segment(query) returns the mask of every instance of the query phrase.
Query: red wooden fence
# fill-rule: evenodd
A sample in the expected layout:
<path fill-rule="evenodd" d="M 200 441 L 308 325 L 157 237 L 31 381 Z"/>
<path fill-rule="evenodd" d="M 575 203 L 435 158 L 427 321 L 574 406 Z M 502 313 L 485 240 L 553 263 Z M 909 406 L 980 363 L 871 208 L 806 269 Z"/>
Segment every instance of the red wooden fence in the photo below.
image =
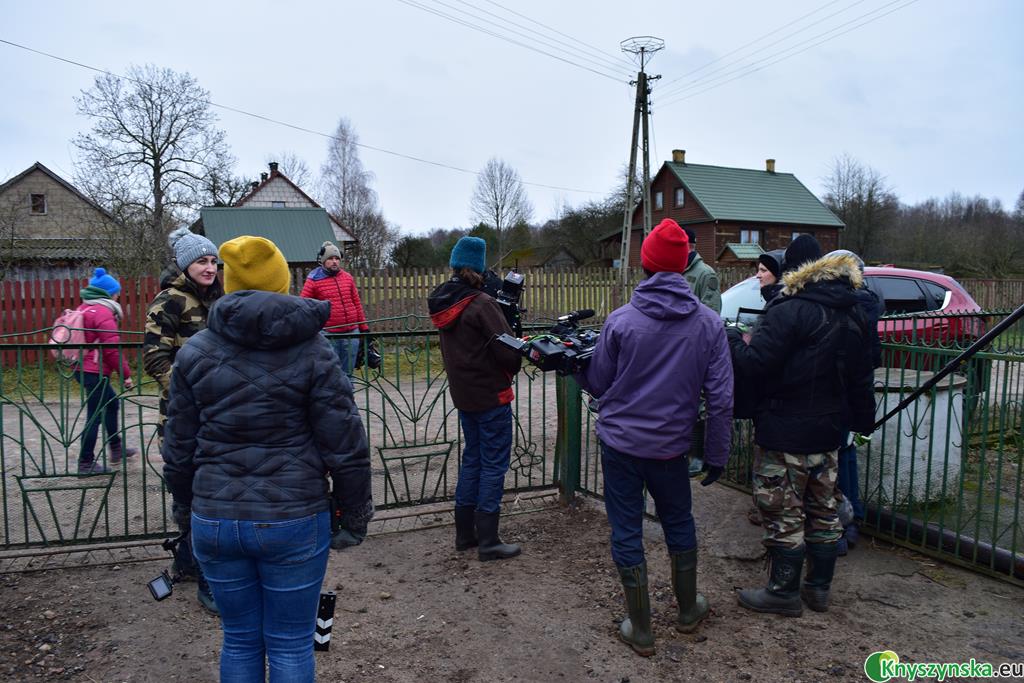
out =
<path fill-rule="evenodd" d="M 46 342 L 46 330 L 65 308 L 73 308 L 80 303 L 79 290 L 87 284 L 87 278 L 76 280 L 56 280 L 0 283 L 0 347 L 9 346 L 0 355 L 2 367 L 12 367 L 17 361 L 10 345 Z M 594 308 L 602 318 L 619 303 L 618 271 L 606 268 L 559 271 L 531 270 L 526 273 L 527 283 L 522 302 L 528 310 L 526 320 L 550 319 L 566 311 L 583 308 Z M 411 314 L 426 315 L 425 299 L 430 290 L 449 276 L 445 269 L 409 269 L 355 274 L 367 318 L 373 320 Z M 160 290 L 157 278 L 148 277 L 137 280 L 123 279 L 120 302 L 125 314 L 121 326 L 123 342 L 141 342 L 148 304 Z M 985 310 L 1014 308 L 1024 301 L 1024 280 L 963 280 L 962 284 Z M 723 291 L 753 272 L 749 269 L 723 268 L 718 272 Z M 299 293 L 307 270 L 295 268 L 292 274 L 293 293 Z M 39 357 L 36 351 L 22 350 L 21 364 L 32 363 Z M 400 320 L 393 323 L 377 325 L 376 330 L 402 330 L 405 322 Z M 642 277 L 638 268 L 633 281 Z"/>

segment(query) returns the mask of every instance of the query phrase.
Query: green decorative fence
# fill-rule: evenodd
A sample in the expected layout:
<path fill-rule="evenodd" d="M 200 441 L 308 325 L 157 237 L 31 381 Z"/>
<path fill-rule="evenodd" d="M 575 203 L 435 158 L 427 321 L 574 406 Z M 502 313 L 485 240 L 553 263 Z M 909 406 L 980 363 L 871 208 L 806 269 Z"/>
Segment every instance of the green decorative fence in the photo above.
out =
<path fill-rule="evenodd" d="M 114 380 L 119 405 L 119 432 L 127 444 L 140 448 L 141 455 L 103 475 L 77 477 L 77 464 L 81 435 L 86 427 L 85 392 L 70 369 L 55 362 L 41 344 L 0 337 L 0 349 L 16 360 L 12 367 L 0 368 L 0 500 L 3 509 L 0 549 L 120 541 L 165 536 L 175 531 L 170 509 L 170 499 L 161 479 L 162 463 L 157 442 L 158 386 L 141 371 L 141 341 L 128 341 L 115 347 L 119 356 L 129 360 L 135 377 L 145 379 L 127 392 Z M 393 508 L 449 500 L 453 498 L 463 441 L 455 409 L 451 404 L 436 335 L 426 319 L 410 316 L 390 322 L 405 330 L 374 335 L 385 360 L 380 370 L 361 369 L 353 384 L 371 447 L 374 497 L 377 508 Z M 556 420 L 555 379 L 528 367 L 516 376 L 514 410 L 514 447 L 505 489 L 510 493 L 553 487 Z M 96 457 L 110 466 L 104 436 L 101 428 Z M 81 354 L 103 345 L 88 345 L 77 350 Z"/>
<path fill-rule="evenodd" d="M 877 537 L 1024 586 L 1024 424 L 1024 323 L 1018 322 L 947 378 L 882 425 L 858 451 L 860 492 L 867 511 L 863 529 Z M 896 316 L 884 319 L 881 328 L 904 343 L 883 343 L 884 367 L 875 372 L 877 415 L 880 419 L 1007 313 L 1003 311 L 967 316 Z M 568 425 L 571 460 L 578 454 L 580 464 L 562 468 L 569 473 L 578 472 L 578 479 L 565 479 L 565 486 L 599 498 L 603 492 L 599 445 L 595 430 L 596 414 L 587 409 L 588 398 L 572 380 L 564 380 L 565 410 L 572 415 L 575 405 L 583 406 L 579 429 Z M 747 420 L 736 420 L 732 432 L 732 452 L 723 481 L 748 492 L 755 446 L 752 422 Z M 948 333 L 937 336 L 921 332 L 945 328 Z M 948 334 L 950 328 L 959 325 L 965 334 Z"/>

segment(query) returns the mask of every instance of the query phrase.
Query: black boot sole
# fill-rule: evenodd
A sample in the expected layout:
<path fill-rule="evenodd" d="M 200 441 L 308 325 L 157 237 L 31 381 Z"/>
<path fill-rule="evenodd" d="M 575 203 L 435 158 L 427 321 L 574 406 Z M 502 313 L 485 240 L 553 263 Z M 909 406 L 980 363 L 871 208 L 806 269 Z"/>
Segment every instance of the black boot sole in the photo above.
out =
<path fill-rule="evenodd" d="M 521 554 L 521 550 L 514 553 L 508 554 L 493 552 L 486 553 L 480 552 L 478 555 L 479 561 L 483 562 L 506 559 L 510 559 L 518 556 Z"/>
<path fill-rule="evenodd" d="M 628 640 L 620 632 L 619 636 L 621 641 L 630 646 L 631 649 L 637 654 L 643 657 L 649 657 L 654 655 L 656 651 L 654 646 L 640 646 Z"/>
<path fill-rule="evenodd" d="M 741 596 L 738 596 L 738 603 L 745 608 L 760 613 L 764 613 L 777 614 L 783 616 L 795 618 L 802 616 L 803 610 L 802 606 L 795 608 L 771 608 L 761 607 L 745 602 Z"/>

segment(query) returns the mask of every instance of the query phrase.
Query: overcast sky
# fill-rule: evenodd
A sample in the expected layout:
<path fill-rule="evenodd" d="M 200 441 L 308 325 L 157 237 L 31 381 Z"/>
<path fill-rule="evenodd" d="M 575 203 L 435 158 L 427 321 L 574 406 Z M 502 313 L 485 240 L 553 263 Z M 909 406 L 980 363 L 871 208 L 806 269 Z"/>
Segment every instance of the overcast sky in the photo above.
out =
<path fill-rule="evenodd" d="M 794 173 L 818 195 L 834 158 L 845 152 L 883 173 L 905 203 L 958 192 L 997 198 L 1011 208 L 1024 187 L 1024 3 L 1017 0 L 821 0 L 682 2 L 551 0 L 381 0 L 357 2 L 104 2 L 6 3 L 0 38 L 119 74 L 131 63 L 150 63 L 193 74 L 216 102 L 329 134 L 342 116 L 349 118 L 364 144 L 476 172 L 494 155 L 516 168 L 528 185 L 537 223 L 553 217 L 559 207 L 606 196 L 628 156 L 634 94 L 618 43 L 631 35 L 655 35 L 665 40 L 665 49 L 654 56 L 648 73 L 662 75 L 652 95 L 652 173 L 680 147 L 692 163 L 763 169 L 765 157 L 777 158 L 777 171 Z M 75 153 L 70 140 L 89 123 L 76 113 L 73 97 L 93 83 L 93 72 L 0 43 L 0 180 L 16 174 L 38 160 L 71 180 Z M 363 148 L 385 215 L 407 234 L 467 225 L 475 176 Z M 222 110 L 218 113 L 242 175 L 257 176 L 268 155 L 291 150 L 317 174 L 328 143 L 324 138 Z M 418 9 L 425 5 L 577 64 L 570 64 Z M 743 77 L 747 64 L 765 67 Z"/>

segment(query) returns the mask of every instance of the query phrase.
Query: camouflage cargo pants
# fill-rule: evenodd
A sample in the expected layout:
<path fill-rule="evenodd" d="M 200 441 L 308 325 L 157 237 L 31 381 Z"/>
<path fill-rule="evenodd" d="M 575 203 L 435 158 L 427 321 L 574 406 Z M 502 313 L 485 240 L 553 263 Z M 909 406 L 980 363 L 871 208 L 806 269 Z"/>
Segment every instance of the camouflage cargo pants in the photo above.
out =
<path fill-rule="evenodd" d="M 765 532 L 763 545 L 796 548 L 806 543 L 836 543 L 842 531 L 837 512 L 836 483 L 838 472 L 837 450 L 813 454 L 794 454 L 757 448 L 754 461 L 753 500 L 762 515 L 762 522 Z"/>

